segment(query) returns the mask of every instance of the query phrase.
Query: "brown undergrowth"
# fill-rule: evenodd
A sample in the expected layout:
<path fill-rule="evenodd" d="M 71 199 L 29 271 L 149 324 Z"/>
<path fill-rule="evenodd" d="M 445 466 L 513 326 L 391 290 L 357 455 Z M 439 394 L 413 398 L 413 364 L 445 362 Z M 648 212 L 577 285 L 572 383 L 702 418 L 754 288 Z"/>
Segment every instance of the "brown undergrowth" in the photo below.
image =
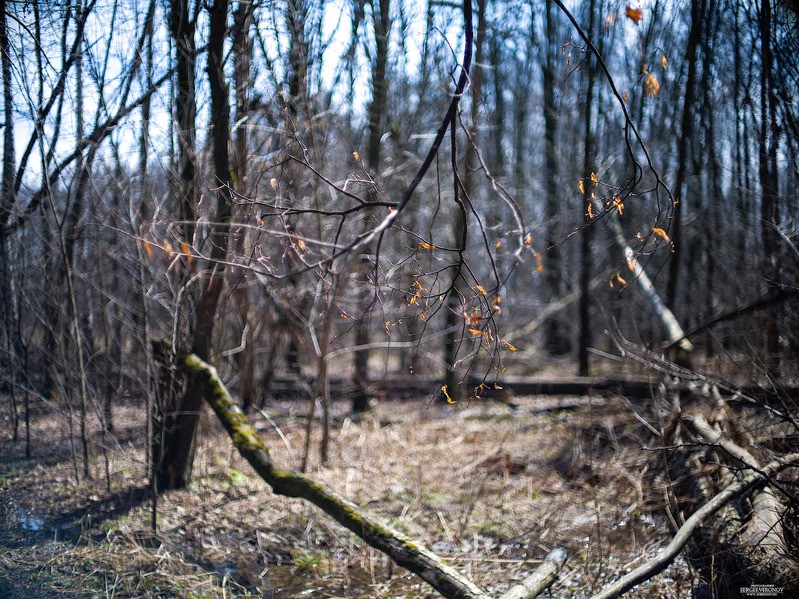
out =
<path fill-rule="evenodd" d="M 500 592 L 528 574 L 554 545 L 567 546 L 570 556 L 565 571 L 545 597 L 583 597 L 645 560 L 669 541 L 669 527 L 648 495 L 655 459 L 644 448 L 651 436 L 644 423 L 645 411 L 618 397 L 569 412 L 535 411 L 553 398 L 526 397 L 513 400 L 517 408 L 483 400 L 443 407 L 423 400 L 384 401 L 358 422 L 351 419 L 336 405 L 331 461 L 323 466 L 312 459 L 311 475 L 431 548 L 485 589 Z M 38 416 L 33 422 L 34 458 L 23 460 L 20 444 L 12 444 L 7 426 L 3 431 L 3 454 L 9 457 L 2 465 L 0 523 L 0 595 L 35 597 L 39 588 L 43 596 L 158 597 L 429 597 L 433 592 L 309 504 L 274 495 L 237 454 L 209 411 L 203 421 L 191 487 L 159 497 L 156 533 L 151 530 L 152 507 L 144 479 L 143 411 L 130 405 L 118 410 L 115 442 L 104 449 L 94 444 L 93 480 L 76 479 L 65 425 L 51 413 Z M 274 403 L 252 419 L 280 464 L 298 466 L 302 444 L 304 403 Z M 681 561 L 629 595 L 635 597 L 682 597 L 690 595 L 691 573 Z"/>

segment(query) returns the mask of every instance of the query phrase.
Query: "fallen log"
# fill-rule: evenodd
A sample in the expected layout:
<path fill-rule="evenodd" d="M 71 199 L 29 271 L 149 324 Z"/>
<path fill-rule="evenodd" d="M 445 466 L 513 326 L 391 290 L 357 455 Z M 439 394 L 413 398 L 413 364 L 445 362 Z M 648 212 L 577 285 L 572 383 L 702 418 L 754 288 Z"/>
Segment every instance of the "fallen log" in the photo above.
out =
<path fill-rule="evenodd" d="M 620 379 L 597 377 L 575 377 L 555 380 L 530 377 L 504 377 L 495 381 L 491 378 L 486 382 L 474 376 L 463 384 L 472 392 L 483 382 L 479 397 L 508 401 L 510 396 L 541 395 L 585 396 L 590 395 L 618 394 L 631 399 L 650 399 L 659 383 L 658 379 Z M 409 397 L 424 397 L 440 389 L 443 382 L 437 378 L 418 376 L 396 376 L 390 375 L 377 380 L 366 381 L 367 386 L 371 393 L 382 399 L 400 399 Z M 799 400 L 799 386 L 783 386 L 778 391 L 755 385 L 726 389 L 729 400 L 743 405 L 754 402 L 767 403 L 777 402 L 779 398 Z M 300 381 L 286 378 L 277 378 L 270 382 L 268 394 L 277 399 L 307 398 L 309 389 L 314 385 L 314 378 Z M 331 394 L 346 395 L 353 389 L 351 379 L 331 378 L 329 382 Z"/>
<path fill-rule="evenodd" d="M 199 389 L 220 420 L 239 452 L 276 494 L 301 498 L 311 502 L 373 547 L 388 555 L 397 564 L 416 574 L 447 598 L 469 599 L 488 597 L 482 590 L 453 568 L 447 565 L 434 553 L 363 510 L 324 485 L 304 475 L 281 468 L 271 458 L 268 449 L 219 378 L 217 370 L 191 353 L 180 357 L 178 365 Z M 565 561 L 565 551 L 561 548 L 550 553 L 542 564 L 527 580 L 504 595 L 501 599 L 532 599 L 553 582 Z"/>
<path fill-rule="evenodd" d="M 483 383 L 479 396 L 488 398 L 503 397 L 511 393 L 515 395 L 589 395 L 614 393 L 628 397 L 645 398 L 651 397 L 658 383 L 646 380 L 629 380 L 595 377 L 577 377 L 555 380 L 544 380 L 525 377 L 506 377 L 497 381 L 495 387 L 492 380 L 484 384 L 483 379 L 477 378 L 470 379 L 467 384 L 474 389 Z"/>
<path fill-rule="evenodd" d="M 657 292 L 652 281 L 641 264 L 636 254 L 626 241 L 619 217 L 617 213 L 613 212 L 609 215 L 609 223 L 614 241 L 624 254 L 628 265 L 641 291 L 648 302 L 653 313 L 660 321 L 667 338 L 668 343 L 677 345 L 687 357 L 693 350 L 693 345 L 685 335 L 684 331 L 671 310 L 664 304 Z M 598 210 L 603 210 L 599 200 L 595 200 Z"/>
<path fill-rule="evenodd" d="M 799 463 L 799 453 L 787 454 L 783 459 L 771 462 L 758 471 L 752 472 L 740 480 L 728 486 L 692 514 L 678 530 L 670 543 L 654 558 L 605 588 L 591 599 L 611 599 L 622 595 L 639 584 L 648 580 L 662 571 L 672 563 L 696 530 L 721 509 L 731 502 L 744 496 L 752 490 L 766 485 L 770 477 L 787 468 Z"/>
<path fill-rule="evenodd" d="M 776 585 L 798 587 L 799 577 L 795 568 L 791 571 L 783 559 L 789 550 L 783 534 L 782 519 L 787 509 L 778 499 L 768 484 L 759 489 L 753 491 L 751 501 L 751 513 L 744 514 L 747 523 L 743 526 L 737 526 L 727 534 L 720 535 L 718 540 L 721 550 L 735 562 L 735 569 L 742 572 L 751 580 L 764 580 Z M 711 426 L 701 413 L 687 418 L 686 422 L 697 436 L 713 446 L 721 459 L 727 462 L 736 470 L 743 468 L 760 471 L 760 464 L 749 451 L 735 443 Z"/>
<path fill-rule="evenodd" d="M 615 393 L 630 398 L 650 398 L 659 381 L 641 380 L 631 380 L 595 377 L 574 377 L 556 380 L 525 377 L 505 377 L 497 380 L 472 377 L 464 381 L 464 386 L 471 396 L 476 396 L 476 388 L 480 398 L 507 400 L 509 395 L 595 395 Z M 439 390 L 443 383 L 440 379 L 429 377 L 387 376 L 377 380 L 373 380 L 366 382 L 370 392 L 377 396 L 385 398 L 401 398 L 410 396 L 423 397 Z M 269 394 L 276 398 L 287 399 L 294 397 L 307 398 L 307 387 L 315 384 L 313 379 L 303 380 L 302 384 L 292 379 L 275 379 L 270 383 Z M 350 379 L 332 378 L 329 381 L 331 392 L 345 395 L 354 388 Z"/>

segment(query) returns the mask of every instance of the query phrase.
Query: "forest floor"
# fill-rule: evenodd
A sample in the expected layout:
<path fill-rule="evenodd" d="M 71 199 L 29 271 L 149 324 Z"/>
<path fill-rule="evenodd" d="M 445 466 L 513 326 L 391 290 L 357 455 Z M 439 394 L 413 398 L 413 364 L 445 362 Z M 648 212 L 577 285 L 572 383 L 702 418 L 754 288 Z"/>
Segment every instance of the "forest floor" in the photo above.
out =
<path fill-rule="evenodd" d="M 658 451 L 645 449 L 653 437 L 644 421 L 655 417 L 618 395 L 598 399 L 574 410 L 552 410 L 553 397 L 515 397 L 515 408 L 489 399 L 443 406 L 424 399 L 384 400 L 358 421 L 349 418 L 344 403 L 335 406 L 330 462 L 319 465 L 317 423 L 309 474 L 426 545 L 486 590 L 499 593 L 529 573 L 554 546 L 565 546 L 569 554 L 567 565 L 544 597 L 585 597 L 656 554 L 670 539 Z M 203 417 L 191 487 L 162 495 L 157 503 L 157 532 L 152 532 L 152 504 L 144 475 L 144 410 L 137 406 L 118 408 L 114 441 L 94 437 L 91 480 L 83 477 L 73 458 L 68 430 L 60 416 L 50 411 L 32 421 L 33 457 L 25 460 L 22 443 L 12 444 L 8 415 L 3 413 L 0 477 L 0 597 L 68 597 L 436 597 L 432 590 L 304 501 L 275 496 L 238 455 L 209 410 Z M 297 467 L 302 455 L 305 402 L 273 402 L 251 418 L 279 464 Z M 630 597 L 688 597 L 696 577 L 682 558 L 663 573 L 630 593 Z"/>

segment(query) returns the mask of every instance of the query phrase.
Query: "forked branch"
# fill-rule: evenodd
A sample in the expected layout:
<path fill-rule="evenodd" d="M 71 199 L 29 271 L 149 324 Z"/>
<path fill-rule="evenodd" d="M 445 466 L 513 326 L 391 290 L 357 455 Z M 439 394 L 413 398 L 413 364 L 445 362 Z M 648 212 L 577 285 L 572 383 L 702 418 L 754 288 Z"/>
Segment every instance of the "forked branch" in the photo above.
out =
<path fill-rule="evenodd" d="M 591 599 L 611 599 L 622 595 L 639 584 L 650 579 L 662 571 L 672 563 L 696 530 L 728 503 L 745 495 L 751 491 L 768 483 L 770 477 L 786 468 L 799 463 L 799 453 L 792 453 L 770 463 L 760 470 L 749 474 L 742 479 L 728 486 L 691 515 L 679 529 L 670 543 L 653 559 L 642 565 L 604 589 Z"/>

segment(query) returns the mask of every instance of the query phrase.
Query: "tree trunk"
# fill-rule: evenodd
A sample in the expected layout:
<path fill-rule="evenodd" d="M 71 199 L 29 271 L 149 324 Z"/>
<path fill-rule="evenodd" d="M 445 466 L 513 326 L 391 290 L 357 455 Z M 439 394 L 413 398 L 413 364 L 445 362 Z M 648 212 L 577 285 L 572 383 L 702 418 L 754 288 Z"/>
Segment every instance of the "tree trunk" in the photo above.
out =
<path fill-rule="evenodd" d="M 289 72 L 288 79 L 289 87 L 288 91 L 289 95 L 288 102 L 290 116 L 295 117 L 307 108 L 307 91 L 308 45 L 305 35 L 305 30 L 307 15 L 307 0 L 287 0 L 285 14 L 289 37 Z"/>
<path fill-rule="evenodd" d="M 210 359 L 217 306 L 224 284 L 224 266 L 222 262 L 227 255 L 232 209 L 230 166 L 228 147 L 230 139 L 230 111 L 224 71 L 224 42 L 227 26 L 228 0 L 216 0 L 210 10 L 207 75 L 211 94 L 211 131 L 216 192 L 216 215 L 209 234 L 211 262 L 203 272 L 200 284 L 202 290 L 195 317 L 196 326 L 192 343 L 192 352 L 204 360 Z M 173 471 L 181 475 L 168 481 L 169 485 L 184 486 L 190 481 L 194 449 L 194 437 L 203 402 L 201 391 L 189 379 L 180 406 L 180 424 L 176 426 L 175 447 L 175 457 L 182 460 Z"/>
<path fill-rule="evenodd" d="M 777 292 L 780 287 L 781 240 L 777 228 L 780 223 L 779 188 L 778 181 L 777 149 L 779 130 L 776 114 L 776 105 L 771 38 L 772 16 L 771 18 L 771 0 L 760 0 L 760 35 L 762 68 L 761 87 L 761 122 L 759 146 L 759 180 L 761 192 L 761 232 L 763 248 L 762 274 L 768 291 Z M 779 377 L 780 369 L 779 328 L 780 311 L 778 306 L 774 306 L 768 313 L 766 325 L 766 356 L 765 363 L 768 373 L 775 378 Z"/>
<path fill-rule="evenodd" d="M 196 163 L 196 128 L 195 67 L 197 53 L 194 40 L 196 24 L 190 10 L 189 0 L 172 0 L 170 7 L 170 31 L 175 50 L 175 116 L 177 135 L 177 177 L 175 188 L 180 221 L 181 239 L 190 246 L 194 245 L 195 213 L 199 195 L 199 186 Z M 184 487 L 190 481 L 194 446 L 193 442 L 202 399 L 195 388 L 185 382 L 181 376 L 175 376 L 161 360 L 162 377 L 160 399 L 162 405 L 157 406 L 155 417 L 155 443 L 153 451 L 153 476 L 157 492 Z M 186 290 L 182 301 L 176 307 L 175 328 L 178 337 L 172 341 L 179 352 L 193 345 L 192 340 L 195 336 L 196 317 L 202 310 L 193 290 Z M 181 259 L 181 279 L 185 286 L 191 277 L 192 266 L 186 259 Z M 198 341 L 203 341 L 203 336 L 199 334 Z"/>
<path fill-rule="evenodd" d="M 372 99 L 369 110 L 369 138 L 367 152 L 367 161 L 370 171 L 377 177 L 379 173 L 381 158 L 381 143 L 386 117 L 388 94 L 387 68 L 388 64 L 389 38 L 391 28 L 390 11 L 390 0 L 378 0 L 373 6 L 373 17 L 376 51 L 372 71 Z M 369 377 L 368 367 L 369 357 L 369 349 L 356 350 L 354 357 L 355 381 L 352 403 L 352 412 L 359 413 L 366 411 L 369 404 L 369 394 L 366 388 Z M 360 312 L 355 329 L 355 346 L 366 346 L 369 342 L 369 308 L 365 306 Z M 372 263 L 364 257 L 360 262 L 363 275 Z"/>
<path fill-rule="evenodd" d="M 0 0 L 0 59 L 2 63 L 3 108 L 3 153 L 2 176 L 0 183 L 0 230 L 5 223 L 14 203 L 14 194 L 13 190 L 15 163 L 14 140 L 14 127 L 10 47 L 7 28 L 7 0 Z M 0 266 L 2 278 L 0 282 L 0 309 L 2 313 L 4 327 L 3 336 L 4 355 L 0 359 L 0 368 L 4 373 L 8 373 L 8 380 L 0 381 L 0 391 L 10 393 L 12 397 L 13 416 L 12 427 L 12 436 L 16 443 L 18 437 L 17 384 L 20 363 L 16 350 L 17 346 L 12 337 L 16 327 L 13 321 L 16 312 L 12 309 L 12 285 L 13 271 L 10 267 L 10 238 L 0 233 Z"/>
<path fill-rule="evenodd" d="M 676 178 L 674 189 L 676 196 L 671 226 L 669 233 L 673 243 L 666 294 L 666 305 L 673 313 L 675 310 L 681 274 L 681 259 L 683 250 L 682 223 L 683 207 L 686 201 L 687 191 L 685 187 L 688 164 L 688 156 L 695 137 L 693 130 L 694 124 L 693 114 L 695 98 L 697 58 L 697 49 L 701 42 L 702 30 L 702 20 L 700 0 L 691 0 L 691 26 L 687 42 L 685 58 L 688 70 L 684 93 L 683 110 L 681 124 L 681 133 L 678 139 L 678 161 Z"/>
<path fill-rule="evenodd" d="M 252 44 L 250 38 L 250 30 L 253 18 L 253 3 L 249 0 L 239 0 L 234 16 L 234 25 L 231 33 L 233 44 L 236 117 L 236 130 L 235 134 L 234 183 L 237 194 L 241 197 L 248 197 L 251 191 L 248 178 L 249 121 L 250 116 L 249 105 L 250 71 L 252 56 Z M 238 361 L 240 376 L 240 396 L 245 413 L 251 405 L 260 403 L 260 394 L 255 381 L 255 337 L 256 319 L 252 309 L 253 290 L 250 285 L 251 277 L 244 271 L 235 281 L 233 294 L 242 327 L 243 348 L 238 355 Z M 242 227 L 237 233 L 235 242 L 236 252 L 240 257 L 246 255 L 247 228 Z M 239 219 L 245 223 L 251 220 L 252 207 L 245 205 L 239 213 Z"/>
<path fill-rule="evenodd" d="M 552 0 L 545 0 L 545 23 L 546 35 L 544 43 L 546 57 L 543 69 L 543 88 L 545 184 L 546 212 L 549 219 L 546 229 L 545 269 L 544 274 L 547 302 L 561 296 L 561 281 L 564 275 L 561 266 L 562 260 L 557 238 L 559 228 L 560 200 L 557 181 L 558 167 L 556 138 L 558 130 L 558 110 L 555 99 L 555 65 L 557 61 L 554 47 L 557 43 L 555 28 L 555 20 L 552 9 Z M 569 352 L 570 343 L 557 317 L 553 315 L 545 324 L 544 333 L 544 345 L 548 352 L 555 355 L 561 355 Z"/>
<path fill-rule="evenodd" d="M 153 441 L 154 408 L 161 403 L 155 398 L 156 388 L 154 379 L 155 373 L 150 338 L 150 321 L 147 294 L 149 274 L 145 266 L 146 262 L 144 249 L 141 243 L 136 243 L 138 279 L 134 278 L 135 293 L 138 299 L 139 311 L 135 311 L 133 317 L 139 342 L 144 359 L 145 381 L 144 385 L 146 420 L 145 476 L 150 479 L 154 462 L 152 453 Z M 143 225 L 149 218 L 152 210 L 148 177 L 148 161 L 150 138 L 151 103 L 149 96 L 141 105 L 142 121 L 139 144 L 139 195 L 138 204 L 130 203 L 129 214 L 132 235 L 141 237 Z M 143 32 L 145 60 L 145 69 L 144 76 L 148 89 L 152 87 L 154 59 L 153 52 L 153 23 L 156 1 L 151 0 Z M 138 207 L 138 216 L 135 212 L 134 206 Z"/>
<path fill-rule="evenodd" d="M 464 172 L 461 180 L 463 192 L 454 215 L 454 247 L 460 247 L 458 262 L 454 267 L 455 272 L 447 298 L 446 321 L 446 334 L 444 342 L 445 382 L 446 389 L 441 397 L 457 401 L 461 394 L 459 375 L 457 365 L 457 356 L 461 338 L 464 331 L 462 316 L 463 310 L 463 282 L 462 269 L 464 257 L 466 229 L 470 203 L 473 199 L 475 191 L 474 174 L 477 167 L 476 147 L 478 135 L 479 107 L 482 100 L 482 92 L 486 31 L 486 7 L 489 0 L 477 0 L 477 30 L 475 38 L 475 61 L 471 76 L 471 120 L 469 134 L 470 140 L 467 144 Z M 459 182 L 456 176 L 455 189 L 455 198 L 459 196 L 458 190 Z M 452 160 L 454 165 L 457 158 L 453 155 Z M 456 126 L 453 119 L 452 127 Z"/>
<path fill-rule="evenodd" d="M 583 180 L 584 202 L 581 208 L 584 225 L 581 232 L 580 251 L 580 293 L 579 310 L 578 374 L 586 377 L 589 373 L 589 348 L 592 338 L 591 332 L 590 311 L 591 298 L 590 289 L 590 280 L 593 273 L 593 257 L 591 247 L 593 236 L 593 229 L 587 208 L 593 201 L 595 184 L 593 180 L 595 156 L 595 141 L 593 117 L 593 109 L 596 75 L 596 56 L 589 52 L 588 58 L 588 74 L 584 128 Z M 590 0 L 588 5 L 589 19 L 588 36 L 592 39 L 595 25 L 595 0 Z"/>
<path fill-rule="evenodd" d="M 2 70 L 4 127 L 3 128 L 3 153 L 2 180 L 0 184 L 0 231 L 5 224 L 15 200 L 14 194 L 15 166 L 14 127 L 11 61 L 7 24 L 7 0 L 0 0 L 0 50 L 2 54 L 0 58 Z"/>

